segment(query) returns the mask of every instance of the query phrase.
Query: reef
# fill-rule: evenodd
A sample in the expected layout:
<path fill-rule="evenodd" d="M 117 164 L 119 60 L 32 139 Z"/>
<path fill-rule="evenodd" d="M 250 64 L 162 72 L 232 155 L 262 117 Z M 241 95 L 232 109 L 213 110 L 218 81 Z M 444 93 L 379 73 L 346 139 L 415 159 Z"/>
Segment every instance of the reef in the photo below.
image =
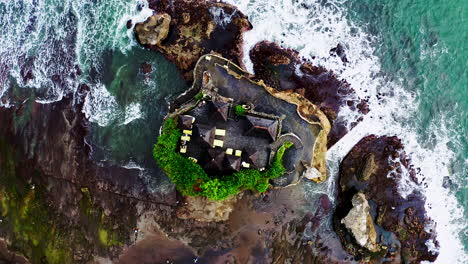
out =
<path fill-rule="evenodd" d="M 255 79 L 262 80 L 268 85 L 279 91 L 293 91 L 300 94 L 319 107 L 322 112 L 326 115 L 332 125 L 330 133 L 328 135 L 327 147 L 329 148 L 347 133 L 348 130 L 345 124 L 350 120 L 338 119 L 339 115 L 343 108 L 348 108 L 363 114 L 367 114 L 369 110 L 365 100 L 358 98 L 354 89 L 345 80 L 341 80 L 331 71 L 319 66 L 315 66 L 312 62 L 300 58 L 298 52 L 292 49 L 283 48 L 273 42 L 263 41 L 256 44 L 250 52 L 250 57 L 254 65 Z M 353 125 L 357 124 L 361 120 L 357 120 Z"/>
<path fill-rule="evenodd" d="M 133 206 L 138 200 L 126 193 L 126 189 L 116 185 L 118 173 L 110 167 L 100 168 L 89 159 L 90 148 L 85 141 L 88 123 L 81 111 L 82 103 L 75 101 L 77 108 L 73 108 L 73 100 L 68 97 L 59 102 L 47 104 L 39 104 L 30 99 L 8 109 L 0 109 L 0 119 L 3 125 L 0 131 L 0 167 L 2 174 L 0 185 L 1 219 L 0 228 L 1 236 L 6 239 L 8 248 L 22 254 L 32 263 L 87 263 L 97 255 L 113 257 L 118 256 L 122 246 L 130 241 L 130 234 L 136 224 L 136 213 Z M 6 252 L 2 254 L 4 259 L 18 258 Z"/>
<path fill-rule="evenodd" d="M 379 137 L 371 135 L 364 138 L 357 144 L 353 148 L 343 160 L 340 165 L 338 202 L 334 218 L 335 228 L 348 252 L 355 256 L 360 261 L 376 263 L 419 263 L 423 261 L 434 261 L 438 254 L 434 250 L 438 244 L 435 237 L 434 224 L 426 215 L 424 198 L 416 187 L 411 193 L 405 193 L 401 186 L 405 184 L 419 186 L 422 182 L 418 182 L 417 171 L 406 154 L 400 139 L 396 137 Z M 429 243 L 433 245 L 433 249 L 428 248 Z"/>
<path fill-rule="evenodd" d="M 175 64 L 187 80 L 191 81 L 193 77 L 192 72 L 198 59 L 204 54 L 213 53 L 220 54 L 239 65 L 242 65 L 242 45 L 243 41 L 242 33 L 251 29 L 252 27 L 246 16 L 232 5 L 210 1 L 164 0 L 149 1 L 151 9 L 155 11 L 154 15 L 148 18 L 145 22 L 136 24 L 134 29 L 138 41 L 143 45 L 151 49 L 161 52 L 167 59 Z"/>

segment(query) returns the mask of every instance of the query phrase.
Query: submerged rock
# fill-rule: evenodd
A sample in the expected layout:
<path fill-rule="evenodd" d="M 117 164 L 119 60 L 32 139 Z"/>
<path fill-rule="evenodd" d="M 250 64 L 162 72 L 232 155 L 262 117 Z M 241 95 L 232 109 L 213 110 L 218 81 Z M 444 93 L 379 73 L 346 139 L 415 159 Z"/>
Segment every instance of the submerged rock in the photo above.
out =
<path fill-rule="evenodd" d="M 330 55 L 333 56 L 338 56 L 341 60 L 342 62 L 346 64 L 348 61 L 345 51 L 345 50 L 342 44 L 340 42 L 338 45 L 330 50 Z"/>
<path fill-rule="evenodd" d="M 337 76 L 332 72 L 322 67 L 313 66 L 312 62 L 301 60 L 297 51 L 280 47 L 277 43 L 263 41 L 256 44 L 250 52 L 250 56 L 254 66 L 255 75 L 257 79 L 262 79 L 268 85 L 280 91 L 291 90 L 302 95 L 319 107 L 322 112 L 324 112 L 332 124 L 332 128 L 328 136 L 328 149 L 342 137 L 347 133 L 346 121 L 337 118 L 342 108 L 348 108 L 366 115 L 369 110 L 365 101 L 357 97 L 355 90 L 344 80 L 339 80 Z"/>
<path fill-rule="evenodd" d="M 438 254 L 430 249 L 428 245 L 438 246 L 435 232 L 431 227 L 434 223 L 426 216 L 424 196 L 416 188 L 421 184 L 417 182 L 416 172 L 405 152 L 400 139 L 386 136 L 379 137 L 372 135 L 364 138 L 347 154 L 340 165 L 338 198 L 336 211 L 334 215 L 335 230 L 340 237 L 348 252 L 354 255 L 356 259 L 364 262 L 381 263 L 419 263 L 423 261 L 434 261 Z M 409 185 L 405 190 L 401 188 L 402 184 Z M 412 192 L 408 194 L 408 188 L 415 188 Z"/>
<path fill-rule="evenodd" d="M 140 43 L 150 49 L 160 51 L 167 59 L 175 64 L 181 72 L 186 80 L 191 81 L 193 77 L 192 72 L 198 59 L 204 54 L 213 52 L 223 56 L 242 66 L 242 33 L 253 28 L 246 16 L 233 6 L 228 4 L 208 1 L 164 0 L 150 1 L 150 8 L 155 10 L 155 14 L 142 23 L 136 24 L 134 31 Z"/>

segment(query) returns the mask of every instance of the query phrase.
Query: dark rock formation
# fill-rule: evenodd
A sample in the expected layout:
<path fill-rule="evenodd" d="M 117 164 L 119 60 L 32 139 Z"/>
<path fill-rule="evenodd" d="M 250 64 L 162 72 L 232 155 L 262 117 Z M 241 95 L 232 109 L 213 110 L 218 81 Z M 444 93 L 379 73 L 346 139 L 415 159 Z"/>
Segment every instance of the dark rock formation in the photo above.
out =
<path fill-rule="evenodd" d="M 13 99 L 16 103 L 10 108 L 0 108 L 0 172 L 0 199 L 3 205 L 0 209 L 3 223 L 0 227 L 0 236 L 7 239 L 9 245 L 35 263 L 39 263 L 40 258 L 53 263 L 87 263 L 95 256 L 117 257 L 125 244 L 129 243 L 129 235 L 133 232 L 138 214 L 136 204 L 143 202 L 171 204 L 175 202 L 175 192 L 162 196 L 149 192 L 139 175 L 139 170 L 127 169 L 109 164 L 98 164 L 90 158 L 91 147 L 86 141 L 89 123 L 82 112 L 83 98 L 90 89 L 85 85 L 81 85 L 73 98 L 69 96 L 58 102 L 47 104 L 40 104 L 30 99 L 30 95 L 25 94 Z"/>
<path fill-rule="evenodd" d="M 217 53 L 242 66 L 242 33 L 251 29 L 251 25 L 246 16 L 239 11 L 235 7 L 228 4 L 209 1 L 171 0 L 152 0 L 149 7 L 155 10 L 155 14 L 146 21 L 135 26 L 136 35 L 141 44 L 151 49 L 159 51 L 179 68 L 185 79 L 189 81 L 193 80 L 192 71 L 200 56 L 212 52 Z"/>
<path fill-rule="evenodd" d="M 419 263 L 424 260 L 434 261 L 438 255 L 428 250 L 426 243 L 432 239 L 437 246 L 435 231 L 425 232 L 425 226 L 430 227 L 433 223 L 426 215 L 424 197 L 416 190 L 404 197 L 399 193 L 398 186 L 400 179 L 407 176 L 416 186 L 416 172 L 405 153 L 401 141 L 396 137 L 378 137 L 371 135 L 363 139 L 349 152 L 340 165 L 338 202 L 334 218 L 335 228 L 347 250 L 359 260 L 375 263 Z M 350 211 L 353 206 L 351 202 L 357 194 L 368 200 L 370 213 L 377 237 L 378 251 L 372 252 L 362 246 L 355 234 L 343 224 L 343 219 L 352 217 Z"/>
<path fill-rule="evenodd" d="M 281 233 L 276 237 L 272 245 L 274 263 L 296 263 L 319 264 L 339 264 L 352 263 L 352 257 L 345 252 L 338 238 L 334 232 L 327 227 L 326 223 L 326 219 L 332 210 L 332 205 L 327 195 L 322 195 L 317 199 L 315 213 L 308 213 L 301 219 L 295 219 L 287 224 L 283 225 Z"/>
<path fill-rule="evenodd" d="M 297 51 L 283 48 L 272 42 L 263 41 L 256 44 L 254 48 L 250 51 L 250 56 L 254 66 L 255 78 L 263 80 L 268 85 L 278 90 L 292 90 L 304 96 L 314 104 L 320 107 L 332 124 L 332 129 L 328 136 L 328 147 L 330 147 L 346 134 L 345 120 L 338 120 L 337 117 L 341 107 L 347 107 L 365 114 L 368 112 L 368 107 L 364 100 L 358 99 L 353 88 L 344 80 L 339 80 L 334 73 L 322 67 L 314 66 L 311 62 L 301 60 Z M 356 98 L 352 101 L 350 98 Z"/>
<path fill-rule="evenodd" d="M 344 46 L 339 43 L 336 47 L 331 49 L 330 51 L 330 55 L 333 56 L 339 56 L 342 61 L 342 62 L 346 64 L 348 61 L 345 51 Z"/>

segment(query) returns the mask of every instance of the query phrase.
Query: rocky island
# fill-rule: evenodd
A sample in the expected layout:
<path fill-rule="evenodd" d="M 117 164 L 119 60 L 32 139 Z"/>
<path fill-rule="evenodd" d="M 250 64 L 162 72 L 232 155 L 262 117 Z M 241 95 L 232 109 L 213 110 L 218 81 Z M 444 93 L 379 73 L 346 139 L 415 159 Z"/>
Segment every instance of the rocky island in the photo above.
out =
<path fill-rule="evenodd" d="M 176 67 L 190 88 L 170 101 L 162 124 L 152 152 L 157 164 L 172 182 L 168 191 L 152 192 L 137 168 L 106 163 L 92 158 L 95 145 L 90 138 L 91 123 L 83 113 L 84 101 L 91 88 L 85 83 L 59 101 L 45 104 L 35 102 L 30 91 L 14 90 L 11 108 L 0 108 L 0 187 L 1 216 L 0 229 L 0 260 L 15 263 L 341 263 L 417 263 L 436 260 L 438 244 L 432 221 L 426 216 L 423 195 L 416 191 L 406 195 L 399 191 L 399 180 L 408 173 L 413 184 L 421 184 L 399 138 L 366 136 L 340 162 L 338 175 L 329 175 L 326 152 L 349 131 L 338 115 L 346 108 L 364 115 L 369 111 L 365 98 L 359 98 L 351 86 L 332 72 L 300 57 L 297 52 L 266 41 L 258 43 L 249 53 L 256 74 L 247 72 L 242 63 L 242 34 L 252 28 L 247 17 L 231 5 L 209 1 L 149 0 L 149 6 L 154 12 L 142 24 L 128 21 L 127 25 L 144 48 L 163 56 Z M 147 61 L 142 57 L 142 73 L 150 72 Z M 218 20 L 213 13 L 230 18 Z M 314 193 L 305 193 L 305 186 L 313 189 Z M 341 46 L 340 56 L 346 58 Z"/>
<path fill-rule="evenodd" d="M 285 186 L 296 183 L 304 175 L 317 182 L 325 181 L 326 173 L 314 167 L 314 146 L 321 129 L 320 114 L 327 127 L 327 119 L 315 106 L 299 96 L 282 95 L 271 88 L 253 81 L 240 67 L 225 59 L 216 55 L 203 55 L 194 69 L 194 86 L 177 98 L 171 107 L 175 110 L 169 113 L 161 135 L 153 151 L 154 156 L 159 164 L 177 186 L 179 191 L 186 195 L 207 197 L 213 200 L 221 200 L 236 194 L 243 189 L 247 189 L 265 192 L 269 184 L 269 180 L 276 181 L 275 186 Z M 317 162 L 319 168 L 325 161 Z M 169 142 L 173 138 L 178 141 Z M 287 100 L 291 97 L 291 103 Z"/>

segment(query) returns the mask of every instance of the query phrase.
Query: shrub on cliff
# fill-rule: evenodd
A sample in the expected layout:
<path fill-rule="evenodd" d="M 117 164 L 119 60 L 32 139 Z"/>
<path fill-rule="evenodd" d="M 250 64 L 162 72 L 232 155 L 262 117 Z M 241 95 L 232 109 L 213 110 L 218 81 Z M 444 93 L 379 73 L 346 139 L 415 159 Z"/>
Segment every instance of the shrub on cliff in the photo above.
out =
<path fill-rule="evenodd" d="M 203 170 L 201 166 L 186 158 L 177 152 L 178 141 L 182 134 L 177 127 L 175 120 L 170 118 L 165 123 L 163 127 L 162 132 L 153 148 L 153 155 L 157 163 L 168 176 L 176 186 L 177 190 L 187 196 L 202 196 L 214 200 L 222 200 L 234 195 L 243 190 L 247 189 L 260 192 L 265 192 L 268 188 L 270 179 L 276 178 L 284 174 L 285 169 L 282 163 L 283 156 L 286 149 L 292 146 L 292 143 L 287 142 L 279 148 L 269 169 L 262 172 L 254 169 L 245 169 L 238 172 L 220 177 L 211 177 Z"/>
<path fill-rule="evenodd" d="M 234 109 L 235 114 L 239 116 L 241 116 L 245 115 L 246 110 L 243 106 L 239 105 L 236 105 Z"/>

